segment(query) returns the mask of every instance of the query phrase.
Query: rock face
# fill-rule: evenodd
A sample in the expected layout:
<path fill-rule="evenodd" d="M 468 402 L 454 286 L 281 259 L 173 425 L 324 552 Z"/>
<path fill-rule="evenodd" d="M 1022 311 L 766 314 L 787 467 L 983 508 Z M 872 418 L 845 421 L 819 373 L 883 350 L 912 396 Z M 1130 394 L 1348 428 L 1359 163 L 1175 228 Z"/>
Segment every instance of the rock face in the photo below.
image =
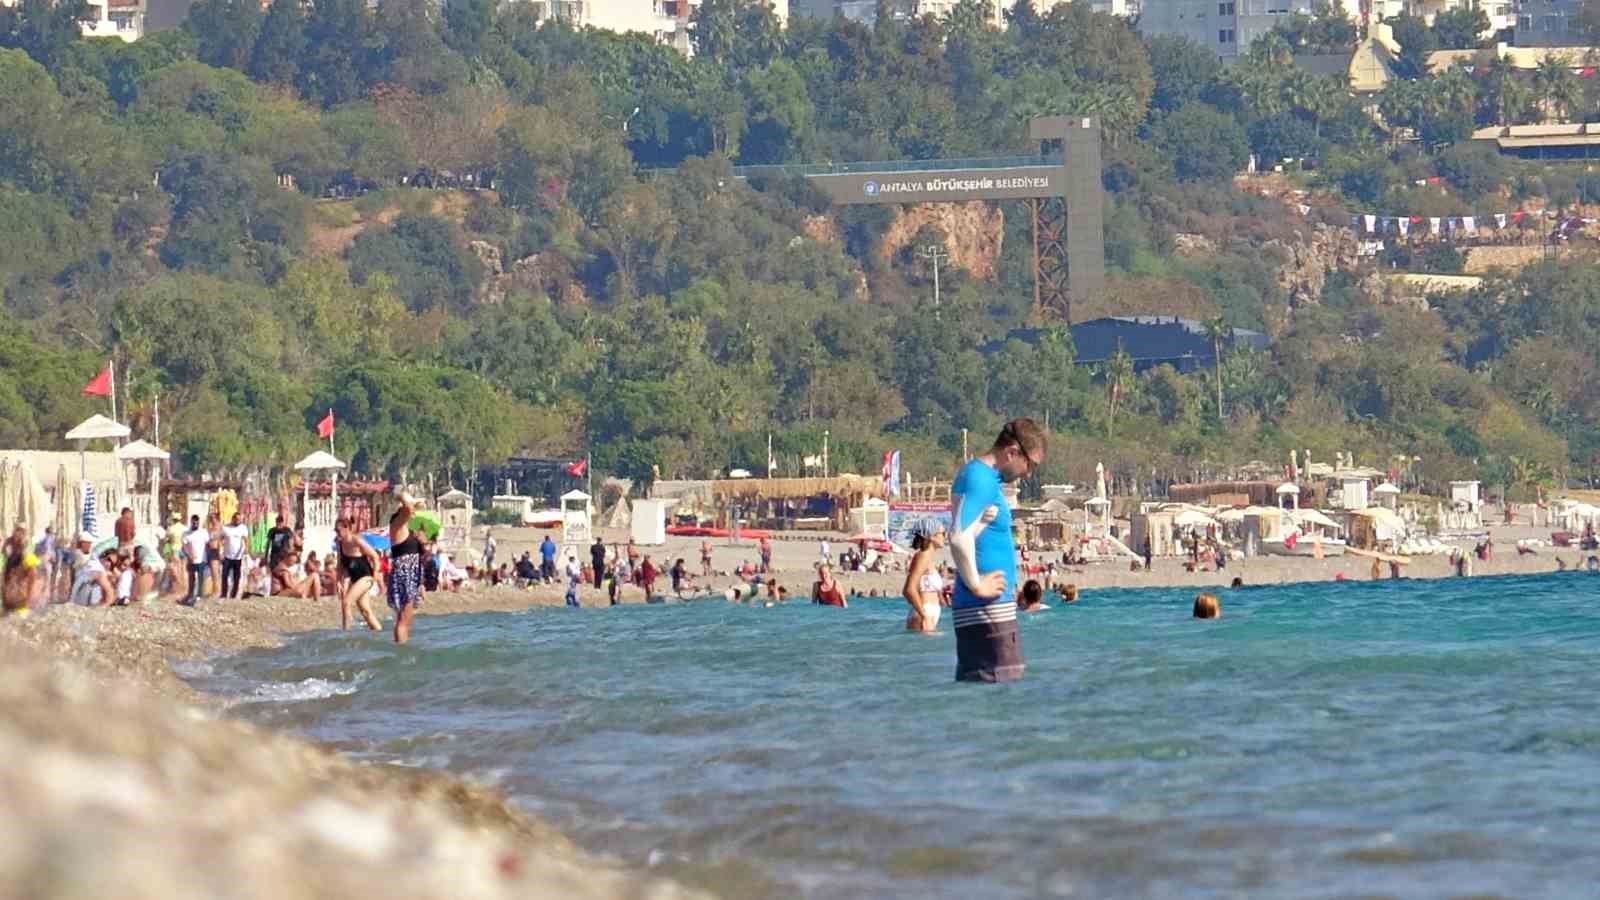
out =
<path fill-rule="evenodd" d="M 880 250 L 884 259 L 888 259 L 906 247 L 924 226 L 930 225 L 940 228 L 948 237 L 949 265 L 966 270 L 973 277 L 982 280 L 992 280 L 1002 250 L 1005 220 L 1002 208 L 978 201 L 962 203 L 934 203 L 897 208 L 895 218 L 884 234 Z"/>
<path fill-rule="evenodd" d="M 1292 306 L 1315 304 L 1319 302 L 1330 271 L 1337 269 L 1354 270 L 1359 268 L 1358 241 L 1351 228 L 1338 228 L 1318 223 L 1296 230 L 1294 241 L 1266 240 L 1260 248 L 1279 261 L 1278 282 Z"/>

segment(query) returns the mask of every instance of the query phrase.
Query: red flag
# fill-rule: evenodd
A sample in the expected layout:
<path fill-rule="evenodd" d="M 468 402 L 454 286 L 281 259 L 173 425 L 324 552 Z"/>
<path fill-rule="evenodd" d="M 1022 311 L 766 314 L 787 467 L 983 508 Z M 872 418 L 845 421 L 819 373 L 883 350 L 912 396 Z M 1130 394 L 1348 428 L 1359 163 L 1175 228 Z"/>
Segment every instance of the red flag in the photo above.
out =
<path fill-rule="evenodd" d="M 317 423 L 317 436 L 321 439 L 330 439 L 334 431 L 334 415 L 332 410 L 330 409 L 327 415 Z"/>
<path fill-rule="evenodd" d="M 81 396 L 109 396 L 112 388 L 112 377 L 109 365 L 104 369 L 87 384 L 82 388 Z"/>
<path fill-rule="evenodd" d="M 574 478 L 582 477 L 587 473 L 588 461 L 586 458 L 578 460 L 566 467 L 566 473 Z"/>

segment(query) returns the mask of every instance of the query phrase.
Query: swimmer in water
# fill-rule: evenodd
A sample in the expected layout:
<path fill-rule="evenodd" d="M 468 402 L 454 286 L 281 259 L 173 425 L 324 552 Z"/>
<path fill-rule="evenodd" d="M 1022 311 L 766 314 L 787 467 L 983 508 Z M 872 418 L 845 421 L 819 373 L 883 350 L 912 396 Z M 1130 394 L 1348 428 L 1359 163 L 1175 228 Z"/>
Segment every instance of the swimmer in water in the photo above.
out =
<path fill-rule="evenodd" d="M 946 532 L 941 522 L 931 518 L 923 518 L 912 526 L 912 546 L 915 552 L 908 569 L 902 592 L 910 608 L 906 621 L 906 630 L 926 634 L 935 633 L 942 609 L 940 600 L 944 587 L 944 581 L 935 564 L 935 556 L 946 545 Z"/>
<path fill-rule="evenodd" d="M 1196 596 L 1193 609 L 1193 617 L 1197 619 L 1215 619 L 1220 617 L 1220 602 L 1214 594 L 1203 593 Z"/>
<path fill-rule="evenodd" d="M 1030 579 L 1023 584 L 1019 597 L 1019 612 L 1026 613 L 1033 613 L 1046 610 L 1051 608 L 1043 603 L 1043 587 L 1037 580 Z"/>

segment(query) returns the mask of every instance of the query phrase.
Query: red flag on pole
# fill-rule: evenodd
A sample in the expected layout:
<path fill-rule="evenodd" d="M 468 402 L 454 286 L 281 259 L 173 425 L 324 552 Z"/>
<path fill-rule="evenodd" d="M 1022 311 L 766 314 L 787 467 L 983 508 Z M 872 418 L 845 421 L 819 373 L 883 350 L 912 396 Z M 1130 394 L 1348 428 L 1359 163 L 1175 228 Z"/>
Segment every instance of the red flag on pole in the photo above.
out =
<path fill-rule="evenodd" d="M 334 415 L 332 410 L 330 409 L 327 415 L 317 423 L 317 436 L 321 439 L 331 439 L 334 429 Z"/>
<path fill-rule="evenodd" d="M 576 478 L 583 477 L 587 471 L 588 463 L 587 458 L 578 460 L 566 467 L 567 474 Z"/>
<path fill-rule="evenodd" d="M 112 377 L 109 364 L 82 389 L 81 396 L 109 396 L 112 388 Z"/>

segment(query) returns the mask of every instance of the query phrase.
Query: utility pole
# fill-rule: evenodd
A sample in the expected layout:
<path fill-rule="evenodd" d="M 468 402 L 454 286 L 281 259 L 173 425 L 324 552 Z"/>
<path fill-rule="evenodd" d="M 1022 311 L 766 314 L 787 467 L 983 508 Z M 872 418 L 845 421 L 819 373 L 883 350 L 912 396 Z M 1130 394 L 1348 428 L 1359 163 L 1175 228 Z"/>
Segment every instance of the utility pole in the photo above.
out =
<path fill-rule="evenodd" d="M 934 303 L 937 317 L 940 304 L 940 264 L 941 260 L 948 257 L 948 253 L 942 245 L 936 244 L 929 244 L 920 248 L 917 253 L 932 262 L 933 268 Z"/>

